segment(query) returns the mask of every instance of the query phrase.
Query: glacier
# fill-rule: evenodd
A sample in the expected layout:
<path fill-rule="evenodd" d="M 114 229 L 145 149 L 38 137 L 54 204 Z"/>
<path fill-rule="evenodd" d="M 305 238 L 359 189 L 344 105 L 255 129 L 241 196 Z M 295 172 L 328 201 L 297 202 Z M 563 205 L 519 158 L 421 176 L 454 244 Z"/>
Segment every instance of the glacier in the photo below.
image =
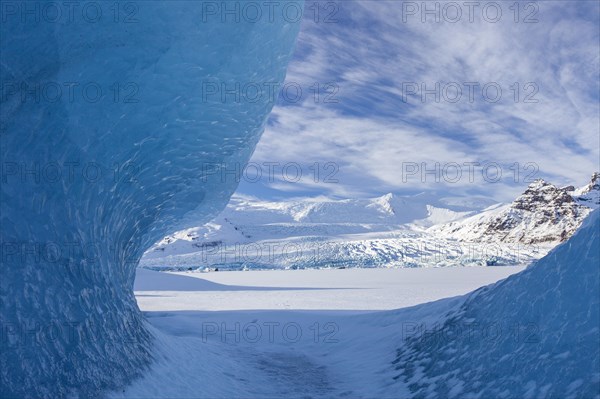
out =
<path fill-rule="evenodd" d="M 600 390 L 600 244 L 600 210 L 595 210 L 584 222 L 574 236 L 524 271 L 490 286 L 484 287 L 471 293 L 459 308 L 450 312 L 436 326 L 407 340 L 397 351 L 397 357 L 394 361 L 396 372 L 394 379 L 409 387 L 411 397 L 424 398 L 429 397 L 560 398 L 598 398 Z"/>
<path fill-rule="evenodd" d="M 533 182 L 510 204 L 493 204 L 470 209 L 448 205 L 427 193 L 401 197 L 391 193 L 373 199 L 298 199 L 273 202 L 234 195 L 225 210 L 208 224 L 177 232 L 164 238 L 149 249 L 142 258 L 139 266 L 156 270 L 205 270 L 293 269 L 345 267 L 422 267 L 527 265 L 539 259 L 560 243 L 571 237 L 587 216 L 597 207 L 600 193 L 599 174 L 593 173 L 590 183 L 576 190 L 573 186 L 561 188 L 540 179 Z"/>
<path fill-rule="evenodd" d="M 143 373 L 153 359 L 153 339 L 134 299 L 133 286 L 136 265 L 146 249 L 169 233 L 186 227 L 186 220 L 211 220 L 225 205 L 237 186 L 237 181 L 214 172 L 241 169 L 251 156 L 275 101 L 277 86 L 283 82 L 300 24 L 279 11 L 252 21 L 207 13 L 209 1 L 116 3 L 78 2 L 80 6 L 102 7 L 102 18 L 81 18 L 77 9 L 73 19 L 37 18 L 20 9 L 4 8 L 0 33 L 0 74 L 2 85 L 0 132 L 2 171 L 0 211 L 2 260 L 0 286 L 0 323 L 2 327 L 0 393 L 1 397 L 94 397 L 109 389 L 118 389 Z M 246 97 L 231 93 L 247 85 L 255 91 Z M 26 2 L 35 14 L 49 2 Z M 113 17 L 111 5 L 122 12 Z M 303 2 L 291 2 L 299 9 Z"/>

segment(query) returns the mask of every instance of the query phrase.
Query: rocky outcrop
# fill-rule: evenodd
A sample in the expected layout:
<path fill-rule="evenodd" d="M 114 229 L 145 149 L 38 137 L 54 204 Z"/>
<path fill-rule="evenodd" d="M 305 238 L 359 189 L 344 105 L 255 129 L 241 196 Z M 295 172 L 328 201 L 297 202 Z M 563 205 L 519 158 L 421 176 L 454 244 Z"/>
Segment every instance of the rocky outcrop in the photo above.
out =
<path fill-rule="evenodd" d="M 501 242 L 530 244 L 563 242 L 572 236 L 600 199 L 599 173 L 595 173 L 592 177 L 592 181 L 580 190 L 576 190 L 571 186 L 560 188 L 539 178 L 529 185 L 525 191 L 509 205 L 495 208 L 469 218 L 438 227 L 432 230 L 458 240 L 465 241 Z"/>

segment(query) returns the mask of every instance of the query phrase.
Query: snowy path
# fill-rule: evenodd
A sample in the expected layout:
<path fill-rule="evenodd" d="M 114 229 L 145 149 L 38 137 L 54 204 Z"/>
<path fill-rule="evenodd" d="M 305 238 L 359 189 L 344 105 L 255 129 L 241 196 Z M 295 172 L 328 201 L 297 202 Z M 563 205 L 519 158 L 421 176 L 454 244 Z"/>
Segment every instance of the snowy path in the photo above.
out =
<path fill-rule="evenodd" d="M 175 398 L 256 397 L 286 398 L 331 397 L 402 397 L 396 384 L 392 394 L 385 390 L 391 383 L 393 375 L 392 361 L 405 334 L 418 323 L 431 322 L 461 301 L 456 299 L 440 301 L 434 306 L 391 310 L 463 294 L 522 270 L 515 268 L 400 269 L 325 270 L 168 274 L 139 270 L 136 285 L 138 303 L 146 315 L 157 338 L 158 356 L 151 369 L 125 391 L 114 393 L 113 397 Z"/>

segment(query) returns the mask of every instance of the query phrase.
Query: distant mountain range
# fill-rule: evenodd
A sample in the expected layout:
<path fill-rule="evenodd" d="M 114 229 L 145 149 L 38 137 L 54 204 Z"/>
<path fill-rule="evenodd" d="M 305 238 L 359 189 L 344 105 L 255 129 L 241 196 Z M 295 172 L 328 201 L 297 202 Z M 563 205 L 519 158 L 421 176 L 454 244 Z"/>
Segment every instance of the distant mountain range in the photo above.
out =
<path fill-rule="evenodd" d="M 530 184 L 525 191 L 510 204 L 495 204 L 478 211 L 471 208 L 489 205 L 489 200 L 480 198 L 458 203 L 450 198 L 432 203 L 427 194 L 406 197 L 389 194 L 374 199 L 320 200 L 314 199 L 280 202 L 271 202 L 235 197 L 221 214 L 208 224 L 184 230 L 166 237 L 147 251 L 139 265 L 146 268 L 185 270 L 189 269 L 212 270 L 283 268 L 372 267 L 404 267 L 496 265 L 526 264 L 542 256 L 559 243 L 570 237 L 594 208 L 600 207 L 600 174 L 594 173 L 589 184 L 576 190 L 573 186 L 560 188 L 540 179 Z"/>

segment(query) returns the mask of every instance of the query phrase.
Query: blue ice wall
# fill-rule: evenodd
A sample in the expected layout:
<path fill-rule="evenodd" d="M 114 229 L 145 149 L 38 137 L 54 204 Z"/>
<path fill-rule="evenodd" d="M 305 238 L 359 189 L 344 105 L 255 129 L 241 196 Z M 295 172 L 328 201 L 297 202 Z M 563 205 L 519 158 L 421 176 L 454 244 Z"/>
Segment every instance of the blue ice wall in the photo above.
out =
<path fill-rule="evenodd" d="M 600 211 L 594 211 L 576 234 L 526 270 L 496 284 L 478 290 L 469 296 L 459 311 L 450 315 L 438 326 L 427 326 L 429 331 L 416 333 L 400 348 L 395 362 L 398 373 L 396 377 L 408 385 L 414 396 L 420 398 L 454 397 L 509 398 L 598 398 L 600 392 Z"/>
<path fill-rule="evenodd" d="M 84 397 L 96 396 L 101 390 L 120 387 L 142 372 L 152 359 L 152 337 L 147 332 L 132 292 L 136 265 L 146 247 L 174 230 L 184 227 L 188 215 L 208 219 L 224 206 L 238 184 L 234 171 L 244 167 L 260 137 L 277 93 L 276 85 L 282 82 L 300 24 L 296 14 L 303 4 L 298 2 L 277 2 L 276 9 L 244 10 L 245 2 L 164 1 L 94 2 L 2 2 L 0 33 L 1 115 L 0 148 L 2 167 L 0 219 L 1 262 L 0 299 L 1 346 L 0 353 L 0 396 L 61 397 L 72 394 Z"/>

